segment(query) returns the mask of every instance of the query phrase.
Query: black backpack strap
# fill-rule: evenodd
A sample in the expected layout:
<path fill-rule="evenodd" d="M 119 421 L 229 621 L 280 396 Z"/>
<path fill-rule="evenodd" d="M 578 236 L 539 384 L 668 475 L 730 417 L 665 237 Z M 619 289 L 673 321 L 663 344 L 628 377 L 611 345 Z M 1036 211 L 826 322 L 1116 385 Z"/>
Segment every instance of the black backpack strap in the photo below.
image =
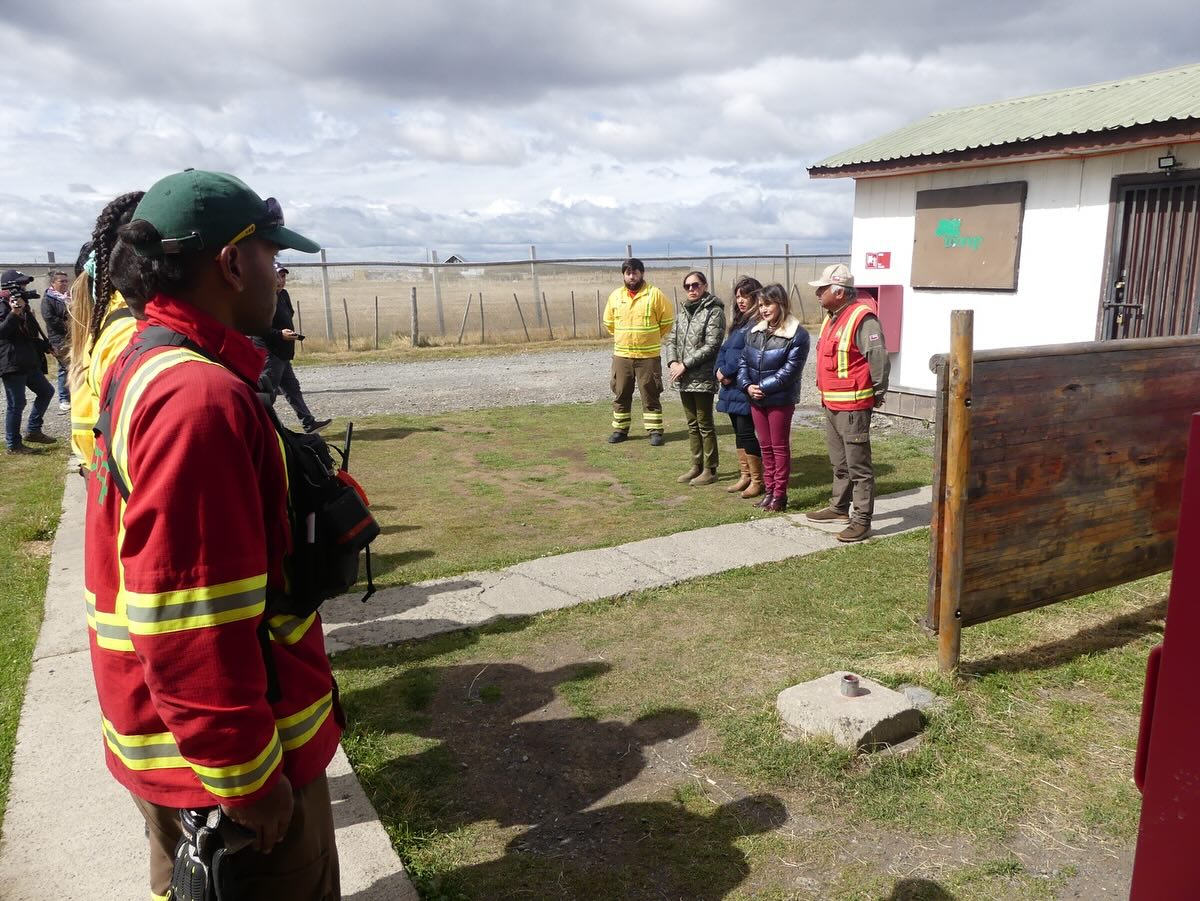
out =
<path fill-rule="evenodd" d="M 115 322 L 125 318 L 133 318 L 133 311 L 127 307 L 121 307 L 109 312 L 103 320 L 100 330 L 101 333 Z"/>

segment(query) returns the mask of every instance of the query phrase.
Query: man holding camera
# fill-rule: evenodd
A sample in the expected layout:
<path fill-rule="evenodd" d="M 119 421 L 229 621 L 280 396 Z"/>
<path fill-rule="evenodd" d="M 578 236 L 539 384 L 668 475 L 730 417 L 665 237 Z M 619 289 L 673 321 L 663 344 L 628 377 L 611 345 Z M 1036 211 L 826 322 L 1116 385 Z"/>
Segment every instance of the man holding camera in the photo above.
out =
<path fill-rule="evenodd" d="M 38 293 L 26 289 L 34 279 L 16 270 L 7 270 L 0 277 L 0 294 L 3 300 L 3 316 L 0 320 L 0 374 L 4 385 L 6 401 L 5 430 L 6 454 L 24 454 L 34 452 L 25 443 L 52 444 L 56 441 L 42 432 L 45 413 L 54 395 L 54 389 L 45 376 L 48 369 L 46 355 L 53 350 L 29 306 L 29 301 L 38 297 Z M 35 399 L 23 440 L 20 429 L 21 417 L 26 403 L 25 390 L 34 391 Z"/>

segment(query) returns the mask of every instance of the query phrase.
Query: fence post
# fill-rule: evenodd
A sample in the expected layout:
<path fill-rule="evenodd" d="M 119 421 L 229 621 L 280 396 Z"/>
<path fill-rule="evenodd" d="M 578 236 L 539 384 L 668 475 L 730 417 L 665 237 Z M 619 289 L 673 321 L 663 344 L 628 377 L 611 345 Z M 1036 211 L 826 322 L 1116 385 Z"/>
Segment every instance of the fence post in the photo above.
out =
<path fill-rule="evenodd" d="M 327 340 L 333 341 L 333 323 L 326 252 L 323 248 L 320 252 L 321 266 L 321 275 L 325 314 L 326 334 Z"/>
<path fill-rule="evenodd" d="M 597 319 L 598 337 L 603 337 L 605 329 L 603 323 L 603 318 L 601 302 L 601 294 L 600 289 L 597 289 L 596 294 L 596 311 Z"/>
<path fill-rule="evenodd" d="M 294 306 L 296 317 L 296 330 L 299 335 L 304 335 L 304 331 L 302 322 L 301 307 L 300 302 L 294 302 Z M 298 352 L 302 352 L 304 343 L 301 339 L 294 343 Z"/>
<path fill-rule="evenodd" d="M 633 255 L 632 248 L 632 244 L 626 244 L 626 259 L 631 258 Z"/>
<path fill-rule="evenodd" d="M 785 279 L 785 286 L 790 294 L 792 284 L 791 280 L 790 259 L 790 244 L 785 242 L 784 251 Z"/>
<path fill-rule="evenodd" d="M 549 331 L 549 336 L 550 340 L 555 340 L 551 321 L 548 306 L 546 295 L 543 291 L 541 295 L 542 304 L 545 309 L 546 324 Z"/>
<path fill-rule="evenodd" d="M 572 335 L 572 339 L 577 338 L 576 306 L 575 305 L 575 293 L 573 289 L 570 293 L 571 301 L 571 313 Z"/>
<path fill-rule="evenodd" d="M 531 263 L 530 268 L 532 280 L 532 295 L 534 299 L 536 319 L 539 327 L 542 325 L 542 311 L 538 304 L 538 299 L 540 292 L 536 263 L 536 249 L 534 245 L 530 245 L 529 251 Z"/>
<path fill-rule="evenodd" d="M 473 292 L 469 294 L 467 305 L 464 312 L 457 343 L 461 346 L 464 334 L 473 299 Z"/>
<path fill-rule="evenodd" d="M 530 342 L 530 337 L 519 301 L 517 292 L 513 292 L 514 301 L 522 326 L 526 342 Z"/>
<path fill-rule="evenodd" d="M 374 349 L 379 350 L 379 326 L 378 303 L 378 295 L 374 295 Z"/>
<path fill-rule="evenodd" d="M 708 284 L 714 286 L 716 285 L 714 267 L 714 255 L 713 244 L 708 244 Z"/>
<path fill-rule="evenodd" d="M 480 293 L 479 307 L 480 319 L 480 343 L 485 345 L 486 341 L 485 321 L 484 308 L 484 297 L 482 291 Z"/>
<path fill-rule="evenodd" d="M 962 622 L 960 605 L 963 579 L 964 551 L 964 521 L 970 461 L 970 431 L 973 364 L 973 310 L 954 310 L 951 319 L 951 349 L 949 361 L 949 389 L 946 465 L 944 476 L 945 496 L 945 514 L 939 539 L 942 543 L 941 580 L 941 598 L 938 627 L 938 654 L 940 672 L 947 673 L 955 671 L 959 662 Z"/>
<path fill-rule="evenodd" d="M 350 321 L 348 311 L 348 306 L 345 298 L 343 296 L 342 300 L 346 326 L 346 340 L 347 350 L 351 351 L 351 340 Z"/>
<path fill-rule="evenodd" d="M 439 332 L 440 337 L 445 337 L 445 330 L 444 311 L 440 281 L 440 268 L 436 265 L 431 268 L 432 281 L 435 299 L 435 307 Z M 430 254 L 430 261 L 435 264 L 439 262 L 437 252 L 431 249 Z"/>
<path fill-rule="evenodd" d="M 411 288 L 410 303 L 411 343 L 414 348 L 419 346 L 420 342 L 417 299 L 417 289 L 415 285 Z"/>

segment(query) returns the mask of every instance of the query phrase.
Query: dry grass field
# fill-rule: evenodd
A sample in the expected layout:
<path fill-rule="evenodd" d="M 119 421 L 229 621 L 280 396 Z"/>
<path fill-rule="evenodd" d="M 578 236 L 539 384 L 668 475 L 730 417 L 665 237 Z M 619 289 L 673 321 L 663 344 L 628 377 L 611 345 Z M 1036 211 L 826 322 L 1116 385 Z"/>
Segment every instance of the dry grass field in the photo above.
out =
<path fill-rule="evenodd" d="M 346 348 L 348 321 L 351 348 L 361 350 L 411 342 L 411 290 L 416 289 L 419 343 L 424 344 L 457 344 L 461 332 L 463 344 L 502 344 L 535 340 L 606 337 L 600 320 L 607 295 L 621 283 L 618 261 L 606 265 L 538 262 L 536 283 L 529 264 L 461 265 L 436 269 L 409 265 L 331 265 L 327 266 L 333 339 L 327 341 L 321 264 L 291 265 L 288 286 L 307 340 L 306 349 L 322 349 L 328 344 Z M 752 275 L 764 283 L 785 281 L 784 258 L 749 258 L 714 261 L 714 292 L 728 301 L 733 281 L 741 275 Z M 845 256 L 791 257 L 787 267 L 797 311 L 809 323 L 819 322 L 819 309 L 806 283 L 831 262 L 844 261 Z M 707 272 L 708 259 L 697 258 L 648 265 L 647 280 L 678 302 L 684 275 L 693 268 Z"/>

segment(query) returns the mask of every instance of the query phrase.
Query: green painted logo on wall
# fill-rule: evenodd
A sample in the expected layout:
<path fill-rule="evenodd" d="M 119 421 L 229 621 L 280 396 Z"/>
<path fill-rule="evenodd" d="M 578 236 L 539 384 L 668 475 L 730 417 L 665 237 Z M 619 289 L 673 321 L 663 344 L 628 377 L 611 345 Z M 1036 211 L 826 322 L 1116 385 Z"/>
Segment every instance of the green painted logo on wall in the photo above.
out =
<path fill-rule="evenodd" d="M 961 231 L 961 218 L 940 219 L 935 230 L 935 236 L 943 239 L 945 248 L 954 248 L 963 247 L 975 250 L 979 249 L 983 240 L 983 236 L 962 236 Z"/>

